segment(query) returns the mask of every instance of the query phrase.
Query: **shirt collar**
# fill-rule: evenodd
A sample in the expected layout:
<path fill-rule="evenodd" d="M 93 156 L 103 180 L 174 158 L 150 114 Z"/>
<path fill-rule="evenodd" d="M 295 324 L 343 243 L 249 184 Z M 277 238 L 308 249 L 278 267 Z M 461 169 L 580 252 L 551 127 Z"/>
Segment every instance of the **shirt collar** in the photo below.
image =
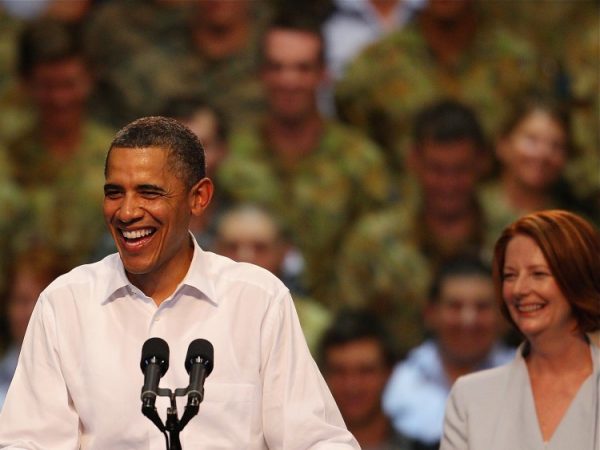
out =
<path fill-rule="evenodd" d="M 183 289 L 187 286 L 198 293 L 198 297 L 203 297 L 216 305 L 218 302 L 216 294 L 216 289 L 214 281 L 214 276 L 211 272 L 210 258 L 209 253 L 201 249 L 192 233 L 190 232 L 190 239 L 192 239 L 194 251 L 191 263 L 187 273 L 182 281 L 176 288 L 174 293 Z M 127 277 L 122 261 L 118 253 L 110 256 L 109 264 L 111 264 L 110 275 L 105 285 L 106 287 L 104 295 L 100 296 L 103 304 L 113 300 L 134 287 Z"/>

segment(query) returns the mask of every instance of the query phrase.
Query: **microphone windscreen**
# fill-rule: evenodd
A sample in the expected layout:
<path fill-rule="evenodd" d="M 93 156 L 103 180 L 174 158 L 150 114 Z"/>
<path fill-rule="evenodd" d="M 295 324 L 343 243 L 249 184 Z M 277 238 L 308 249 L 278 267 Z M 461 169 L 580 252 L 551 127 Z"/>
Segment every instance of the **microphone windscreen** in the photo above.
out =
<path fill-rule="evenodd" d="M 185 362 L 185 367 L 188 373 L 190 372 L 193 360 L 197 359 L 199 356 L 202 360 L 202 363 L 205 367 L 207 372 L 206 377 L 210 374 L 213 368 L 214 349 L 212 344 L 208 341 L 204 339 L 196 339 L 189 344 Z"/>
<path fill-rule="evenodd" d="M 161 369 L 161 377 L 168 370 L 169 364 L 169 348 L 167 342 L 162 339 L 157 337 L 153 337 L 145 341 L 142 348 L 142 353 L 140 365 L 142 372 L 145 373 L 145 372 L 150 360 L 155 357 Z"/>

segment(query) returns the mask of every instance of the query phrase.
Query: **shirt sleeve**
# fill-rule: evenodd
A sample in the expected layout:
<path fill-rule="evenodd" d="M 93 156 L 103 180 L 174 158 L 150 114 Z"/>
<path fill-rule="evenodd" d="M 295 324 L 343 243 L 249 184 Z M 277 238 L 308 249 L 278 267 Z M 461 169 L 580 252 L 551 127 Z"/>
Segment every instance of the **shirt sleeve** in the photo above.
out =
<path fill-rule="evenodd" d="M 42 294 L 36 305 L 27 330 L 15 374 L 8 392 L 4 406 L 0 415 L 0 448 L 36 450 L 72 449 L 79 448 L 79 418 L 73 407 L 62 373 L 57 349 L 56 330 L 53 312 L 47 298 Z"/>
<path fill-rule="evenodd" d="M 452 389 L 446 405 L 443 433 L 440 445 L 440 450 L 468 450 L 469 446 L 467 437 L 468 427 L 468 423 L 465 403 L 460 394 L 461 382 L 459 378 Z"/>
<path fill-rule="evenodd" d="M 270 449 L 300 450 L 317 449 L 338 450 L 361 449 L 345 425 L 335 402 L 309 351 L 301 330 L 295 309 L 289 293 L 285 292 L 270 305 L 264 320 L 261 338 L 262 356 L 263 404 L 263 429 L 266 442 Z"/>

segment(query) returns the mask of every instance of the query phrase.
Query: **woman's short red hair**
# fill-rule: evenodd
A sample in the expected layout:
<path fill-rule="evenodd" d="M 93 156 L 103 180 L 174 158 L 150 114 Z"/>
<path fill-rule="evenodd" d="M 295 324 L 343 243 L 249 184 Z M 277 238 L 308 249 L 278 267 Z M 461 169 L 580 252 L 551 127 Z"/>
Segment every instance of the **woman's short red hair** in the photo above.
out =
<path fill-rule="evenodd" d="M 547 210 L 533 213 L 523 216 L 505 229 L 496 243 L 494 251 L 493 276 L 496 290 L 503 314 L 511 323 L 515 325 L 502 298 L 502 278 L 507 245 L 515 235 L 524 235 L 533 239 L 539 247 L 561 291 L 571 306 L 579 328 L 583 332 L 592 332 L 600 330 L 600 232 L 590 223 L 578 215 L 562 210 Z"/>

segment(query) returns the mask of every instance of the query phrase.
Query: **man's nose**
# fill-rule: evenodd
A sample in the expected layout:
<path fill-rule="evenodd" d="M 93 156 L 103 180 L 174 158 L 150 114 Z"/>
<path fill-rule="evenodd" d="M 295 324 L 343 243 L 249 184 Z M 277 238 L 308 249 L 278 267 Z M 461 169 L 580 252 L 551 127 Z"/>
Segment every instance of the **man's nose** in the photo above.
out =
<path fill-rule="evenodd" d="M 143 211 L 140 205 L 135 196 L 127 194 L 123 198 L 120 207 L 119 206 L 117 217 L 121 222 L 128 223 L 140 218 L 143 214 Z"/>

